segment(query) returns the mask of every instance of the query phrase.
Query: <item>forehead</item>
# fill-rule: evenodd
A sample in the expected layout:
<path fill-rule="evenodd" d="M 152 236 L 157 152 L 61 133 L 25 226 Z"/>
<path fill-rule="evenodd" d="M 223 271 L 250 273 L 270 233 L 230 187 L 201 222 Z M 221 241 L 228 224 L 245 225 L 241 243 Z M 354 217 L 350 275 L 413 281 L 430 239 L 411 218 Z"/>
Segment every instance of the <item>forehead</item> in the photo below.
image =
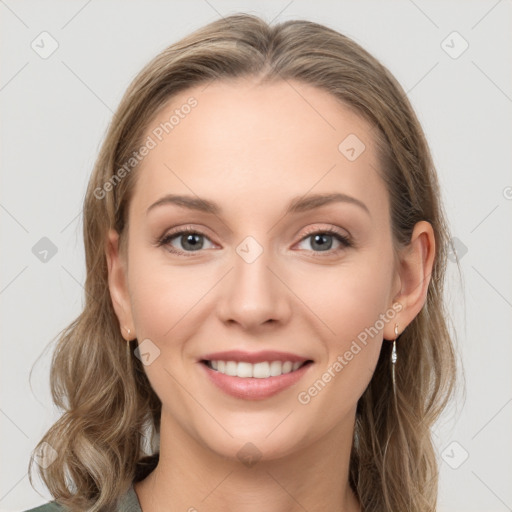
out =
<path fill-rule="evenodd" d="M 386 190 L 377 172 L 379 166 L 371 126 L 364 119 L 327 92 L 309 85 L 291 81 L 260 85 L 248 79 L 227 82 L 219 81 L 189 89 L 173 97 L 148 125 L 144 139 L 153 141 L 152 147 L 141 163 L 133 203 L 138 210 L 145 208 L 165 193 L 185 193 L 229 202 L 234 206 L 247 205 L 253 199 L 265 197 L 267 204 L 287 202 L 285 198 L 306 194 L 338 191 L 355 196 L 377 208 L 387 208 Z"/>

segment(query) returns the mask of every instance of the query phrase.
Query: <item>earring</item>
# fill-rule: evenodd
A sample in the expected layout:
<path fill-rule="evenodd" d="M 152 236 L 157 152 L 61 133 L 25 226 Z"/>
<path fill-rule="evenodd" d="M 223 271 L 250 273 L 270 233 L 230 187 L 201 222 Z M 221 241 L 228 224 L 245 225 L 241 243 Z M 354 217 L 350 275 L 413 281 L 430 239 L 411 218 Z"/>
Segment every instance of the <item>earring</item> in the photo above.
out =
<path fill-rule="evenodd" d="M 128 371 L 130 371 L 131 354 L 130 343 L 130 338 L 131 330 L 128 328 L 124 327 L 124 328 L 127 332 L 126 347 L 127 363 L 128 367 Z"/>
<path fill-rule="evenodd" d="M 392 367 L 391 365 L 392 377 L 393 389 L 395 397 L 396 397 L 396 393 L 395 372 L 395 366 L 397 361 L 396 340 L 398 337 L 398 324 L 395 324 L 395 338 L 393 341 L 392 351 L 391 356 L 391 361 Z"/>

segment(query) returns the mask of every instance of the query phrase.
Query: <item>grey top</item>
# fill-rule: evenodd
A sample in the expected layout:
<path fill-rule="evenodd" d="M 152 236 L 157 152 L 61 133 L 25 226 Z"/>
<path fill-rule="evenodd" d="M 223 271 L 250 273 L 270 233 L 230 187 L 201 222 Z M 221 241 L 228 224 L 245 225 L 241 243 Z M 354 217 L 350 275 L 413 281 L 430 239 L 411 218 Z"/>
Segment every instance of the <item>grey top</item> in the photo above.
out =
<path fill-rule="evenodd" d="M 124 495 L 120 499 L 118 507 L 116 512 L 142 512 L 142 510 L 133 486 L 133 484 Z M 54 501 L 48 503 L 32 509 L 25 511 L 26 512 L 64 512 L 68 510 L 64 506 L 60 505 Z"/>

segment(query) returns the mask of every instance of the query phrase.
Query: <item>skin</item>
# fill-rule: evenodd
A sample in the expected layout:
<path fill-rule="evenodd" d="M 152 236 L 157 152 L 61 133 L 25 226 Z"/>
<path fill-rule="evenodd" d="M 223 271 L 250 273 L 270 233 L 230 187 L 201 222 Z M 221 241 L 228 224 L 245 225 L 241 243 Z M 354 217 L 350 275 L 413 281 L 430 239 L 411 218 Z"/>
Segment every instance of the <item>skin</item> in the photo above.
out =
<path fill-rule="evenodd" d="M 192 95 L 199 103 L 142 161 L 129 213 L 127 254 L 119 250 L 118 233 L 110 230 L 106 246 L 111 297 L 125 338 L 150 339 L 161 353 L 145 370 L 162 406 L 159 467 L 134 487 L 145 512 L 198 510 L 219 511 L 354 511 L 361 510 L 347 480 L 357 402 L 373 375 L 383 340 L 393 340 L 396 323 L 401 333 L 424 305 L 434 257 L 434 236 L 430 223 L 420 222 L 415 226 L 410 245 L 395 256 L 392 242 L 387 189 L 376 171 L 379 166 L 368 123 L 326 92 L 304 84 L 283 82 L 259 86 L 254 80 L 247 79 L 190 89 L 173 98 L 151 123 L 146 136 Z M 202 354 L 231 349 L 253 352 L 266 349 L 293 352 L 314 361 L 300 382 L 272 397 L 254 402 L 229 396 L 210 383 L 198 361 Z M 310 387 L 364 330 L 397 303 L 403 307 L 306 406 L 298 402 L 297 395 Z M 348 202 L 332 203 L 307 212 L 285 214 L 285 206 L 296 196 L 341 192 L 362 201 L 369 211 Z M 218 203 L 222 210 L 218 216 L 169 204 L 146 210 L 167 193 L 198 196 Z M 202 250 L 195 251 L 179 235 L 165 246 L 156 246 L 155 241 L 175 228 L 188 226 L 204 234 Z M 353 241 L 353 247 L 345 247 L 334 238 L 326 238 L 331 248 L 323 252 L 306 230 L 321 232 L 333 227 Z M 352 163 L 337 148 L 348 134 L 355 134 L 367 147 Z M 249 264 L 235 250 L 247 236 L 253 236 L 264 252 Z M 250 468 L 238 459 L 237 452 L 250 441 L 263 457 Z M 189 257 L 170 253 L 170 246 L 187 253 Z"/>

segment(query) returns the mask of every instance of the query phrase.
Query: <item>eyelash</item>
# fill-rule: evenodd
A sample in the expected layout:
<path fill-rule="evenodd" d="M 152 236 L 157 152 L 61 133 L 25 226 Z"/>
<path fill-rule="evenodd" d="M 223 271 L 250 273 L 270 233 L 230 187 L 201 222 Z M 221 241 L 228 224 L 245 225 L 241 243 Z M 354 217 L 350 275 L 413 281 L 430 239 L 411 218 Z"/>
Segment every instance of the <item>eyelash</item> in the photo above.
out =
<path fill-rule="evenodd" d="M 177 231 L 165 234 L 165 235 L 157 240 L 156 244 L 158 247 L 167 246 L 168 251 L 174 254 L 187 257 L 194 256 L 194 252 L 202 252 L 200 251 L 180 251 L 171 246 L 170 243 L 173 239 L 185 234 L 194 234 L 209 238 L 205 234 L 198 230 L 190 227 L 185 227 Z M 341 243 L 342 247 L 332 250 L 325 251 L 325 256 L 331 256 L 343 250 L 354 246 L 353 242 L 347 237 L 343 235 L 336 230 L 331 228 L 326 229 L 313 229 L 306 232 L 299 242 L 301 242 L 314 235 L 321 234 L 331 235 Z M 322 255 L 324 251 L 310 251 L 315 257 L 326 257 Z"/>

